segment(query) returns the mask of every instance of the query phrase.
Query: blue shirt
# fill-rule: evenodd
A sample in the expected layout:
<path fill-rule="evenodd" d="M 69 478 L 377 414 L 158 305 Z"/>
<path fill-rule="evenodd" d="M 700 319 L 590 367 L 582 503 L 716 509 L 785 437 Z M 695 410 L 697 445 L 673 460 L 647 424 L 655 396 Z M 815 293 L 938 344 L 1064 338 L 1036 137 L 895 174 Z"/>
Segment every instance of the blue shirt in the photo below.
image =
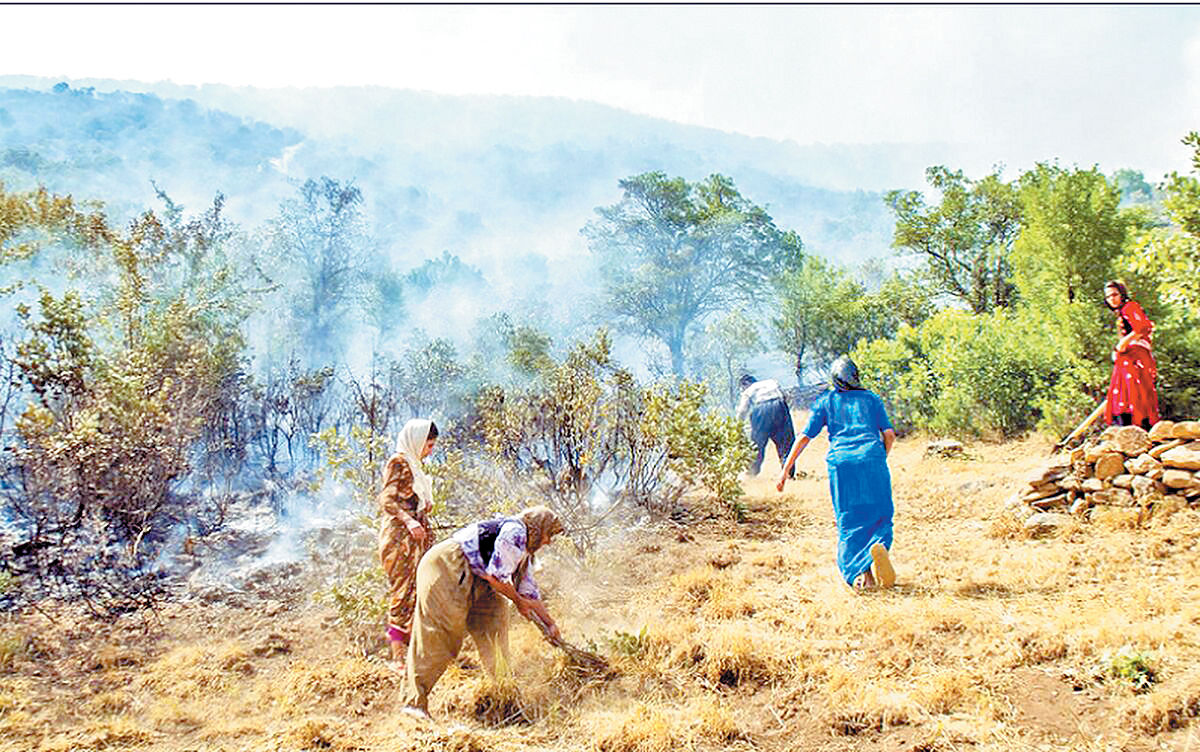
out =
<path fill-rule="evenodd" d="M 810 439 L 814 438 L 825 428 L 829 430 L 830 449 L 826 459 L 832 464 L 846 459 L 854 461 L 886 457 L 881 432 L 893 428 L 881 399 L 872 392 L 865 390 L 832 390 L 824 394 L 814 405 L 804 435 Z"/>

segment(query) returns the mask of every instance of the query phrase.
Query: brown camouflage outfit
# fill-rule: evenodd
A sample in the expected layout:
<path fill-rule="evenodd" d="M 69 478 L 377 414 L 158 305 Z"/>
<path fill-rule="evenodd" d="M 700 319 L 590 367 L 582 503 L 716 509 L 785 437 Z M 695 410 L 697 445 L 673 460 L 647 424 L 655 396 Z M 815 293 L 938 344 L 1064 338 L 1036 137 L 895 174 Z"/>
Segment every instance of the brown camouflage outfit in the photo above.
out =
<path fill-rule="evenodd" d="M 427 516 L 417 512 L 420 502 L 412 488 L 412 473 L 406 460 L 398 454 L 389 459 L 384 472 L 384 485 L 379 497 L 382 514 L 379 535 L 379 548 L 382 565 L 389 584 L 389 603 L 388 616 L 389 626 L 401 630 L 406 637 L 410 633 L 416 597 L 416 572 L 419 561 L 432 544 Z M 421 543 L 410 535 L 408 525 L 410 520 L 414 520 L 426 530 L 426 537 Z"/>

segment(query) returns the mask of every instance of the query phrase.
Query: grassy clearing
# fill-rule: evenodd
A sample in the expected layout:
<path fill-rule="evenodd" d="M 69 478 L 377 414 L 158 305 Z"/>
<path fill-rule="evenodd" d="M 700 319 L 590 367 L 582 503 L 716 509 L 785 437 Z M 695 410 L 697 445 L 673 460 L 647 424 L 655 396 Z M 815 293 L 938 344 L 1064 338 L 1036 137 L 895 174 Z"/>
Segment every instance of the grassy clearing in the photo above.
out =
<path fill-rule="evenodd" d="M 0 647 L 0 749 L 258 750 L 586 750 L 593 752 L 712 750 L 1182 749 L 1200 730 L 1200 516 L 1190 508 L 1146 518 L 1125 509 L 1035 540 L 1002 514 L 1003 501 L 1045 457 L 1046 441 L 972 446 L 966 462 L 923 458 L 924 441 L 901 440 L 891 461 L 897 507 L 895 550 L 897 589 L 857 596 L 843 585 L 834 565 L 834 533 L 821 445 L 810 447 L 799 467 L 808 475 L 777 494 L 771 468 L 747 483 L 747 523 L 714 519 L 683 529 L 668 525 L 640 532 L 578 569 L 559 553 L 548 557 L 541 579 L 567 637 L 610 656 L 615 677 L 580 676 L 526 624 L 514 625 L 512 669 L 499 684 L 484 676 L 469 648 L 438 685 L 430 708 L 440 723 L 421 727 L 394 712 L 400 677 L 376 656 L 363 658 L 321 605 L 296 604 L 275 616 L 227 609 L 180 609 L 147 635 L 81 626 L 56 642 L 39 615 L 7 625 Z"/>

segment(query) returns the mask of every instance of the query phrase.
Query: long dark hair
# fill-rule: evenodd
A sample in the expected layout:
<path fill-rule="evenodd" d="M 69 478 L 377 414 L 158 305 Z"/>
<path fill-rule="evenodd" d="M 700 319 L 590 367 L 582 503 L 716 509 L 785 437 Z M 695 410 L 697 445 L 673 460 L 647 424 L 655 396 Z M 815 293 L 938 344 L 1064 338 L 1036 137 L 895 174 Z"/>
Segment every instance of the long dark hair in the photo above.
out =
<path fill-rule="evenodd" d="M 1117 290 L 1121 296 L 1121 303 L 1116 306 L 1110 305 L 1106 298 L 1104 302 L 1106 306 L 1113 310 L 1119 310 L 1124 304 L 1130 300 L 1130 296 L 1124 283 L 1116 280 L 1111 280 L 1106 283 L 1104 288 L 1106 291 L 1110 288 Z"/>

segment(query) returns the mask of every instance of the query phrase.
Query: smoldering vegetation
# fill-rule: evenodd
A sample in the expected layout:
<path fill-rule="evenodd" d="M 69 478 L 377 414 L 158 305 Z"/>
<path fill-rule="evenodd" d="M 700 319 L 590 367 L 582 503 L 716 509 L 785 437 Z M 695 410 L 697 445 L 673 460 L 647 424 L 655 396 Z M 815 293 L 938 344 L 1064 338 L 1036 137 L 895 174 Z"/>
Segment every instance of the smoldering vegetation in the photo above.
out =
<path fill-rule="evenodd" d="M 82 601 L 100 615 L 140 609 L 201 581 L 282 581 L 298 557 L 318 561 L 317 591 L 367 635 L 382 615 L 371 530 L 378 474 L 398 428 L 411 416 L 430 416 L 443 427 L 435 515 L 440 530 L 538 500 L 563 512 L 578 554 L 594 551 L 613 522 L 718 513 L 744 517 L 738 474 L 751 451 L 731 413 L 738 375 L 750 368 L 798 387 L 819 382 L 833 357 L 851 351 L 902 430 L 1007 438 L 1075 423 L 1106 388 L 1108 313 L 1087 296 L 1112 275 L 1128 276 L 1163 334 L 1164 413 L 1186 415 L 1196 407 L 1200 353 L 1196 331 L 1193 175 L 1153 188 L 1140 173 L 1041 165 L 1013 179 L 930 166 L 926 190 L 838 191 L 807 184 L 803 167 L 775 168 L 781 158 L 810 153 L 562 102 L 460 102 L 380 93 L 375 110 L 359 92 L 323 93 L 279 109 L 283 124 L 271 124 L 249 95 L 211 90 L 196 97 L 228 105 L 239 116 L 180 99 L 60 84 L 49 90 L 0 90 L 0 290 L 10 305 L 0 309 L 4 523 L 2 599 L 15 606 L 51 596 Z M 344 104 L 323 126 L 312 112 Z"/>

